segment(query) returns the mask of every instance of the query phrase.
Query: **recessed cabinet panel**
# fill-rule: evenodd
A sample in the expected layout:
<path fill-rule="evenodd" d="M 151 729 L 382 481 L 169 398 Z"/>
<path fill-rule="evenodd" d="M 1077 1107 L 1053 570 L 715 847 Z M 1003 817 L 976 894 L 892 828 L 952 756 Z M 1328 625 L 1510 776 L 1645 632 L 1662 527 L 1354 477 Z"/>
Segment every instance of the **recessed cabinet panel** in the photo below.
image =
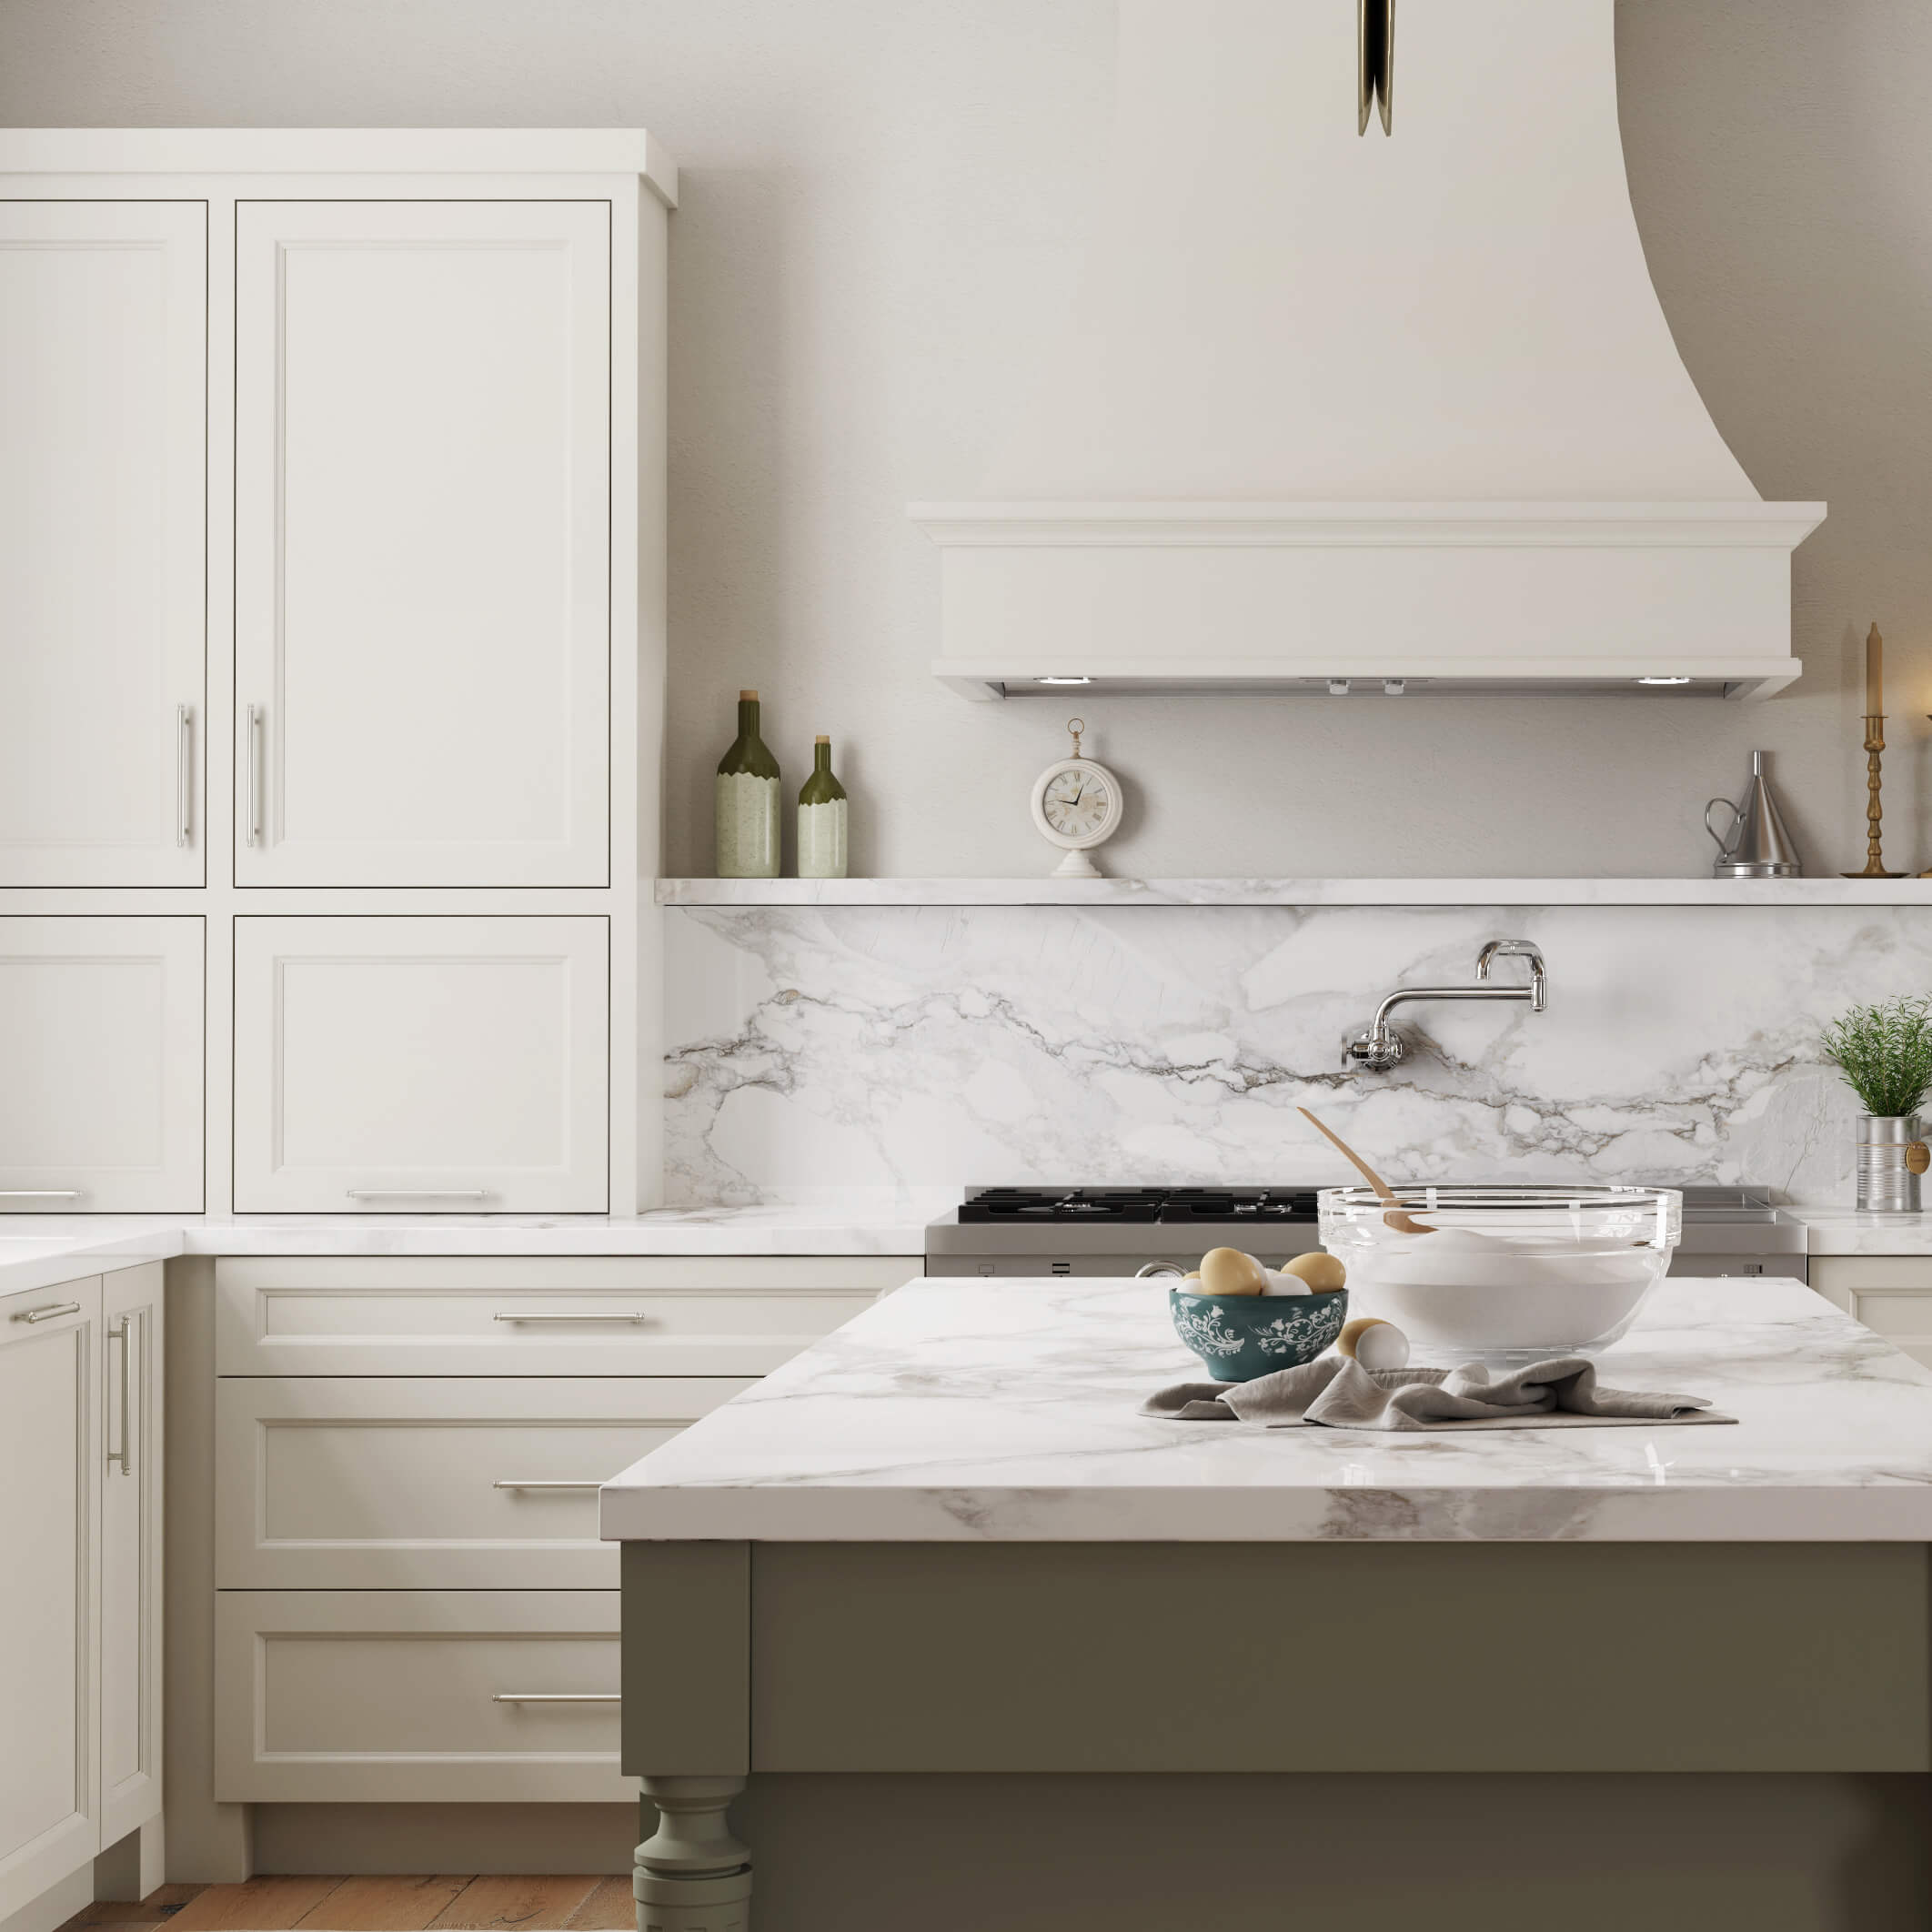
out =
<path fill-rule="evenodd" d="M 199 885 L 205 877 L 200 794 L 205 703 L 206 206 L 202 202 L 0 201 L 0 886 Z"/>
<path fill-rule="evenodd" d="M 609 205 L 603 202 L 241 202 L 236 212 L 236 879 L 241 885 L 602 885 L 608 881 L 609 624 Z"/>
<path fill-rule="evenodd" d="M 600 918 L 242 918 L 236 921 L 235 1205 L 239 1212 L 604 1212 L 607 1204 L 608 921 Z"/>
<path fill-rule="evenodd" d="M 204 921 L 194 918 L 0 918 L 0 1213 L 201 1212 L 202 1206 Z"/>
<path fill-rule="evenodd" d="M 0 1602 L 0 1920 L 88 1860 L 100 1846 L 95 1739 L 98 1689 L 92 1633 L 99 1527 L 94 1513 L 98 1411 L 92 1388 L 101 1304 L 98 1277 L 0 1299 L 0 1542 L 10 1578 Z"/>

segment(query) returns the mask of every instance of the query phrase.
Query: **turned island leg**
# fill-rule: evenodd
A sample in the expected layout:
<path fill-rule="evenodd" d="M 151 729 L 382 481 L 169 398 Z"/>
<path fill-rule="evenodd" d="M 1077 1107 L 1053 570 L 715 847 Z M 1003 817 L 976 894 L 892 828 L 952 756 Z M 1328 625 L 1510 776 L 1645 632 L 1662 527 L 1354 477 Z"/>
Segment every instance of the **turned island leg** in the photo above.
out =
<path fill-rule="evenodd" d="M 750 1849 L 731 1834 L 726 1813 L 730 1801 L 745 1789 L 741 1776 L 644 1776 L 640 1781 L 645 1800 L 658 1809 L 657 1830 L 636 1847 L 633 1878 L 638 1932 L 747 1932 L 752 1879 Z"/>

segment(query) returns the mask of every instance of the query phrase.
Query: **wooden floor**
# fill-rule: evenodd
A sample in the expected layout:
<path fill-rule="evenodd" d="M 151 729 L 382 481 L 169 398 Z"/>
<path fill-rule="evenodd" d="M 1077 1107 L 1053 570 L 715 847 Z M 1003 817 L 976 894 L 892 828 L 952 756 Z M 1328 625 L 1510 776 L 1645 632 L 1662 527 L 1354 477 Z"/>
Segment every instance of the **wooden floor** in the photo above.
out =
<path fill-rule="evenodd" d="M 619 1877 L 266 1877 L 234 1885 L 164 1887 L 138 1904 L 100 1901 L 69 1921 L 61 1932 L 632 1932 L 636 1923 L 630 1874 Z"/>

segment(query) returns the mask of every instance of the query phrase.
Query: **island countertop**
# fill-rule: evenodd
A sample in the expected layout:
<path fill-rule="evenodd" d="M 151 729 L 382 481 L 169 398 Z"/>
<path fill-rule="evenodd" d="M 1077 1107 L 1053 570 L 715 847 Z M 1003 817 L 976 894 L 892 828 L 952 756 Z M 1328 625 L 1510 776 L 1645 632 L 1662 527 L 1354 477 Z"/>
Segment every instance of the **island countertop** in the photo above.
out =
<path fill-rule="evenodd" d="M 1137 1406 L 1158 1387 L 1204 1374 L 1173 1337 L 1162 1289 L 1136 1280 L 934 1280 L 909 1283 L 604 1486 L 600 1519 L 606 1540 L 797 1542 L 1932 1541 L 1932 1374 L 1794 1281 L 1668 1279 L 1655 1291 L 1630 1334 L 1602 1357 L 1602 1379 L 1613 1386 L 1701 1394 L 1736 1424 L 1399 1434 L 1151 1420 Z"/>

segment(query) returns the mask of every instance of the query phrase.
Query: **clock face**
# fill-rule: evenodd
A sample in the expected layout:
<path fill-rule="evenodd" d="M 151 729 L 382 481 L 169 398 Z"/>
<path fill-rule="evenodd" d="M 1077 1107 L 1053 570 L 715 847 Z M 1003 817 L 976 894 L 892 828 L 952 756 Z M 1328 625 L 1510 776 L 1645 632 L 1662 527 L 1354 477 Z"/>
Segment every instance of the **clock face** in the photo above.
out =
<path fill-rule="evenodd" d="M 1041 801 L 1041 810 L 1052 831 L 1069 839 L 1085 839 L 1100 830 L 1112 808 L 1112 794 L 1105 779 L 1096 771 L 1076 768 L 1058 772 L 1049 782 Z"/>

